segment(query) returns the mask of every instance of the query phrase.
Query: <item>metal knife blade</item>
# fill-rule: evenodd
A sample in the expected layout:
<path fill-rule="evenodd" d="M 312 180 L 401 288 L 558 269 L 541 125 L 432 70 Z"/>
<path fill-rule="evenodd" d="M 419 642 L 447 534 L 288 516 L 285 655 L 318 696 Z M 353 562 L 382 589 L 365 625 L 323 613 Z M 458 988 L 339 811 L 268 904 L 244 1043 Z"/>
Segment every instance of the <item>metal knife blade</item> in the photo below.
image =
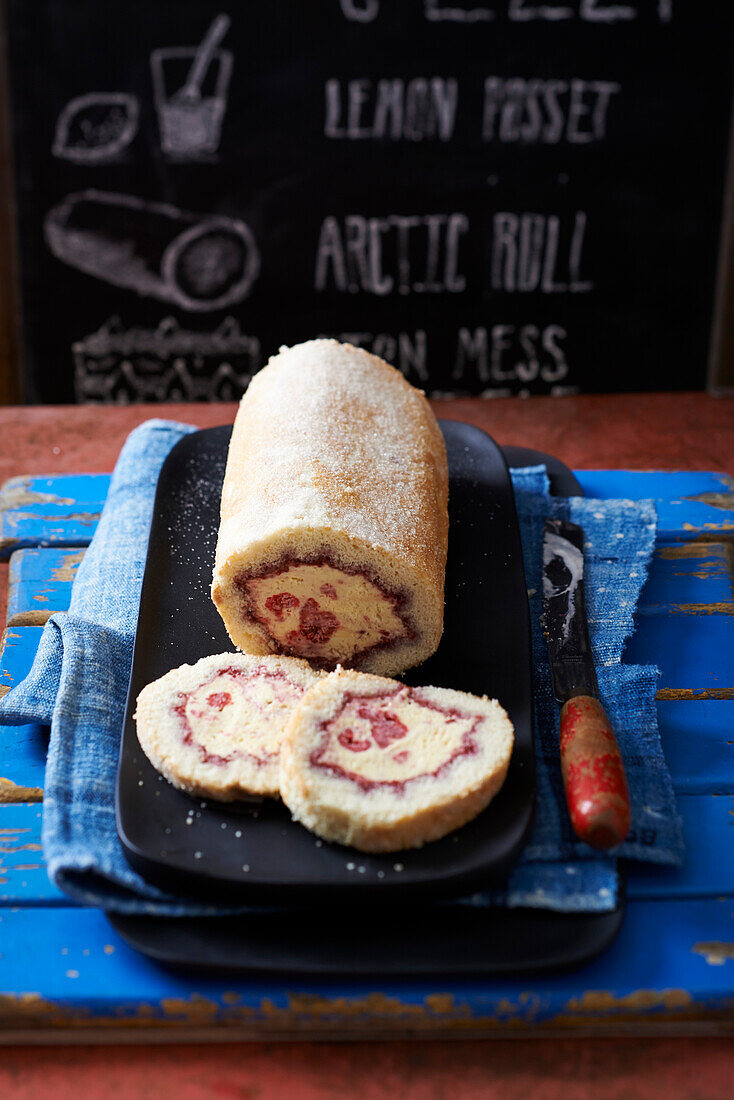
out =
<path fill-rule="evenodd" d="M 543 627 L 547 642 L 555 697 L 561 705 L 559 746 L 562 776 L 572 826 L 579 838 L 599 850 L 608 850 L 623 842 L 629 830 L 631 817 L 629 792 L 623 762 L 611 723 L 598 698 L 598 685 L 590 643 L 584 595 L 583 530 L 566 520 L 546 520 L 543 547 Z"/>
<path fill-rule="evenodd" d="M 583 531 L 578 525 L 559 519 L 550 519 L 545 522 L 543 548 L 543 608 L 541 621 L 548 648 L 554 693 L 558 702 L 562 703 L 579 694 L 598 698 L 598 686 L 589 636 L 584 593 Z"/>

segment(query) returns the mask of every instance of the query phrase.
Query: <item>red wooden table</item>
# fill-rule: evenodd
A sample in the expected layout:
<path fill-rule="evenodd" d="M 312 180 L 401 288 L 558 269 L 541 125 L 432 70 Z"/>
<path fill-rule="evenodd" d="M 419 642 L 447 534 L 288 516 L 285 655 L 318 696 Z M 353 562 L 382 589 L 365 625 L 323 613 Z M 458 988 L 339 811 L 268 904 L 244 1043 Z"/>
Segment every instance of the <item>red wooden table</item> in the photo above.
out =
<path fill-rule="evenodd" d="M 664 1096 L 679 1100 L 729 1100 L 734 1078 L 734 1045 L 730 1039 L 528 1039 L 506 1040 L 325 1044 L 288 1043 L 206 1046 L 194 1042 L 163 1047 L 138 1046 L 59 1049 L 6 1048 L 0 1060 L 0 1095 L 15 1098 L 119 1095 L 154 1098 L 170 1092 L 182 1100 L 210 1097 L 243 1098 L 398 1097 L 402 1098 L 487 1097 L 581 1100 L 593 1094 L 596 1100 Z M 553 453 L 575 468 L 677 469 L 734 471 L 734 398 L 714 399 L 702 394 L 660 394 L 517 399 L 484 402 L 474 398 L 434 403 L 440 417 L 467 420 L 490 432 L 501 443 L 524 445 Z M 0 408 L 0 482 L 17 475 L 111 471 L 127 432 L 150 416 L 169 417 L 205 427 L 232 421 L 234 405 Z M 5 599 L 6 581 L 0 574 L 0 599 Z"/>

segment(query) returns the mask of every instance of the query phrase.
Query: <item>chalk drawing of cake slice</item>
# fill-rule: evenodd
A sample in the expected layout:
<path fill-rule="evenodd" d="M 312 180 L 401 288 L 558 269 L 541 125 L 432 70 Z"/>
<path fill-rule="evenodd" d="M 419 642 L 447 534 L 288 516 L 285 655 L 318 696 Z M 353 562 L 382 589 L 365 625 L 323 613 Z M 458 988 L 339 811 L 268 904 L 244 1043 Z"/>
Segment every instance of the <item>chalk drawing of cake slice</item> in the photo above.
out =
<path fill-rule="evenodd" d="M 220 215 L 201 215 L 181 210 L 171 204 L 151 202 L 133 196 L 90 189 L 68 195 L 45 216 L 44 233 L 49 249 L 57 258 L 75 268 L 112 285 L 133 290 L 141 296 L 167 302 L 187 311 L 197 312 L 219 310 L 242 300 L 249 294 L 260 268 L 260 255 L 253 234 L 243 221 Z"/>
<path fill-rule="evenodd" d="M 137 98 L 131 94 L 94 92 L 73 99 L 65 106 L 58 117 L 52 149 L 53 155 L 81 164 L 90 165 L 113 161 L 130 145 L 137 133 L 139 117 L 139 106 Z"/>
<path fill-rule="evenodd" d="M 99 330 L 74 343 L 72 349 L 75 366 L 74 385 L 76 401 L 98 403 L 128 403 L 134 401 L 210 401 L 235 400 L 242 396 L 252 376 L 262 366 L 260 340 L 242 333 L 236 320 L 228 316 L 214 332 L 196 332 L 181 328 L 174 318 L 167 317 L 154 329 L 142 327 L 125 328 L 119 317 L 114 317 L 101 326 Z"/>

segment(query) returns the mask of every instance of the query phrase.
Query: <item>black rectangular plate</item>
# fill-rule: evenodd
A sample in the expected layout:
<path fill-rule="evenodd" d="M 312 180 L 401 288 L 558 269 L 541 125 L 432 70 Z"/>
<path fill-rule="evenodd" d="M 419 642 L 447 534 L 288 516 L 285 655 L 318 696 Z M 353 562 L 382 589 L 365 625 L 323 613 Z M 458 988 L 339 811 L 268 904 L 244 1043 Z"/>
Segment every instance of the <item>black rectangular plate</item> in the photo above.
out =
<path fill-rule="evenodd" d="M 531 974 L 559 970 L 583 964 L 607 947 L 621 928 L 625 911 L 622 903 L 612 912 L 587 914 L 561 913 L 532 909 L 474 908 L 460 905 L 398 906 L 389 914 L 345 914 L 339 910 L 285 911 L 265 914 L 256 912 L 236 917 L 198 918 L 169 918 L 107 914 L 113 926 L 131 947 L 165 965 L 178 969 L 216 974 L 237 972 L 252 976 L 374 979 L 378 976 L 390 977 L 475 979 L 490 976 Z"/>
<path fill-rule="evenodd" d="M 144 578 L 117 785 L 117 828 L 127 858 L 140 873 L 160 887 L 213 900 L 240 900 L 257 904 L 313 904 L 325 899 L 360 905 L 467 895 L 498 879 L 520 854 L 532 822 L 535 791 L 530 623 L 521 545 L 510 478 L 502 452 L 485 433 L 462 422 L 442 422 L 450 469 L 450 528 L 444 636 L 435 655 L 405 677 L 409 683 L 449 687 L 499 698 L 515 726 L 515 744 L 508 776 L 498 796 L 481 815 L 452 835 L 418 850 L 372 856 L 320 841 L 294 821 L 282 803 L 265 799 L 255 817 L 251 807 L 195 801 L 160 778 L 139 748 L 132 716 L 140 689 L 172 668 L 233 648 L 209 593 L 218 523 L 220 492 L 231 428 L 214 428 L 187 436 L 172 449 L 160 472 Z"/>
<path fill-rule="evenodd" d="M 425 906 L 419 897 L 413 906 L 414 891 L 391 892 L 390 930 L 384 927 L 385 914 L 376 913 L 370 895 L 357 894 L 366 911 L 350 911 L 348 920 L 339 919 L 333 908 L 334 893 L 326 897 L 326 906 L 309 910 L 290 908 L 282 912 L 257 912 L 230 918 L 169 918 L 115 914 L 108 915 L 113 926 L 132 947 L 164 965 L 203 972 L 277 976 L 359 977 L 388 976 L 482 978 L 490 975 L 535 973 L 580 965 L 604 949 L 618 933 L 624 918 L 623 884 L 620 884 L 620 903 L 613 912 L 600 914 L 564 914 L 532 909 L 476 908 L 465 906 Z M 191 536 L 201 540 L 211 558 L 211 532 L 204 529 L 210 504 L 198 515 L 199 496 L 211 494 L 217 499 L 229 429 L 217 429 L 190 437 L 197 451 L 204 445 L 208 472 L 192 470 L 198 481 L 192 504 L 183 504 Z M 510 466 L 546 464 L 555 495 L 582 495 L 581 487 L 569 469 L 553 457 L 527 448 L 505 447 L 504 456 Z M 203 649 L 196 619 L 185 643 L 189 647 L 181 660 L 192 660 L 227 643 L 217 618 L 206 603 L 200 609 L 207 645 Z M 158 780 L 140 757 L 127 720 L 120 763 L 132 769 L 131 782 Z M 445 432 L 460 448 L 465 425 L 443 424 Z M 486 547 L 466 548 L 463 561 L 470 571 Z M 161 782 L 155 803 L 178 793 Z M 166 651 L 162 649 L 155 676 L 167 670 Z M 196 830 L 211 812 L 197 807 Z M 472 492 L 471 470 L 463 476 L 464 492 Z M 188 800 L 175 804 L 177 814 L 195 805 Z M 186 635 L 168 643 L 172 657 Z M 132 679 L 130 696 L 133 701 L 142 683 Z M 199 581 L 206 587 L 207 574 L 198 563 Z M 131 859 L 145 873 L 147 860 Z M 174 881 L 190 887 L 189 876 Z M 455 493 L 452 502 L 452 519 L 457 502 Z M 457 575 L 452 562 L 450 577 Z M 452 556 L 456 532 L 452 531 Z M 421 680 L 425 666 L 416 673 Z"/>

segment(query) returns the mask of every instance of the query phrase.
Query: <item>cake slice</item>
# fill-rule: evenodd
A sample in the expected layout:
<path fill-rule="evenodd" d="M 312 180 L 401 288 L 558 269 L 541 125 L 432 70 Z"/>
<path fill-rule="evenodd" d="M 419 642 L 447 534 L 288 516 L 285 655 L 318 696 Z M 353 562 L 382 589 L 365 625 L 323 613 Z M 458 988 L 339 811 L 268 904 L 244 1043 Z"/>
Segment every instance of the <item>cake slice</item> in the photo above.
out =
<path fill-rule="evenodd" d="M 320 678 L 304 661 L 273 656 L 259 657 L 230 653 L 203 658 L 193 665 L 182 665 L 145 687 L 138 697 L 135 718 L 139 743 L 153 766 L 175 786 L 192 794 L 208 796 L 221 801 L 232 801 L 249 794 L 279 796 L 279 751 L 287 721 L 305 691 Z"/>
<path fill-rule="evenodd" d="M 393 676 L 425 659 L 436 650 L 443 628 L 444 577 L 448 534 L 448 472 L 444 440 L 426 397 L 383 360 L 350 345 L 322 339 L 283 349 L 252 381 L 240 405 L 232 435 L 223 487 L 212 596 L 235 646 L 250 654 L 281 653 L 307 659 L 325 669 L 339 664 Z"/>
<path fill-rule="evenodd" d="M 359 672 L 338 670 L 318 681 L 306 692 L 291 716 L 281 750 L 281 796 L 296 820 L 321 837 L 368 852 L 386 852 L 416 847 L 440 838 L 474 818 L 498 792 L 506 776 L 513 745 L 513 726 L 499 702 L 456 691 L 431 687 L 412 688 L 391 680 Z"/>

